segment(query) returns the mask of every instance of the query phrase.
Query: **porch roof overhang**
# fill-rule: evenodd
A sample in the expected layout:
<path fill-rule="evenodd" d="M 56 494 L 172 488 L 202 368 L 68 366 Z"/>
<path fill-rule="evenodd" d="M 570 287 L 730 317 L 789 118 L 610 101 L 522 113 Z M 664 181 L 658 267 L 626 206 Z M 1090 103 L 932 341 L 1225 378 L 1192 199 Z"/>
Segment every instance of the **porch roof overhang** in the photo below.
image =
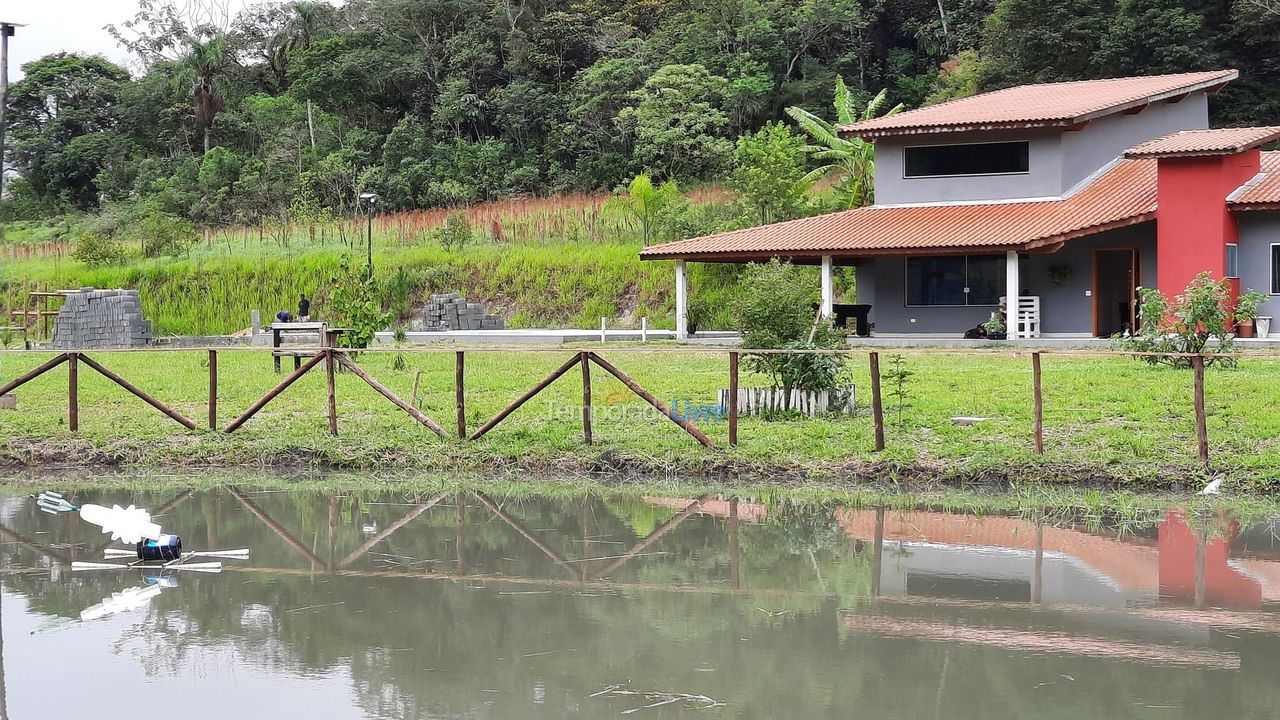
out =
<path fill-rule="evenodd" d="M 747 262 L 777 258 L 811 263 L 826 255 L 846 263 L 860 258 L 936 254 L 994 254 L 1009 251 L 1053 252 L 1068 240 L 1154 219 L 1156 208 L 1156 161 L 1144 159 L 1121 160 L 1095 180 L 1068 197 L 1050 200 L 902 206 L 872 206 L 661 244 L 642 249 L 641 260 L 680 259 L 707 262 Z"/>

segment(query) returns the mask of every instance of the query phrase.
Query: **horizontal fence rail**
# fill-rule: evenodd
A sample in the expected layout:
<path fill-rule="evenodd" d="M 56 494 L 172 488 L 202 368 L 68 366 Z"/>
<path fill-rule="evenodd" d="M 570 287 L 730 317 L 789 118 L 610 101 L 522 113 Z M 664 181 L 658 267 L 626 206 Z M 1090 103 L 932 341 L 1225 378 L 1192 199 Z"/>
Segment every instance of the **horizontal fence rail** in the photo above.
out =
<path fill-rule="evenodd" d="M 714 450 L 718 447 L 710 437 L 597 352 L 570 346 L 461 346 L 441 344 L 424 346 L 364 348 L 357 351 L 328 347 L 289 346 L 297 355 L 312 357 L 222 429 L 223 434 L 235 432 L 306 373 L 324 362 L 326 369 L 328 431 L 335 436 L 339 433 L 334 374 L 338 366 L 350 372 L 440 438 L 476 442 L 540 392 L 575 367 L 581 367 L 583 390 L 583 443 L 594 443 L 590 365 L 595 364 L 685 431 L 705 447 Z M 742 355 L 819 355 L 866 356 L 871 388 L 871 420 L 874 427 L 874 451 L 885 450 L 885 427 L 880 356 L 883 351 L 896 355 L 1008 356 L 1029 358 L 1031 371 L 1032 436 L 1034 453 L 1044 454 L 1043 356 L 1082 357 L 1189 358 L 1192 375 L 1198 461 L 1207 466 L 1210 460 L 1205 399 L 1205 370 L 1207 358 L 1280 359 L 1280 351 L 1250 350 L 1237 353 L 1168 353 L 1086 349 L 1001 347 L 979 348 L 855 348 L 808 350 L 675 346 L 623 346 L 609 349 L 608 354 L 681 354 L 724 355 L 727 359 L 728 400 L 727 417 L 729 446 L 739 444 L 738 402 L 739 364 Z M 350 357 L 347 352 L 412 354 L 451 353 L 455 355 L 454 389 L 456 436 L 371 376 Z M 465 354 L 470 353 L 516 353 L 570 354 L 564 363 L 513 401 L 469 435 L 466 420 Z M 0 387 L 0 396 L 10 392 L 66 363 L 68 367 L 68 429 L 78 431 L 80 409 L 78 367 L 81 362 L 189 430 L 197 430 L 197 424 L 93 359 L 88 350 L 3 349 L 0 357 L 54 356 Z M 277 349 L 270 346 L 163 347 L 92 349 L 93 356 L 139 353 L 208 353 L 208 428 L 216 432 L 220 353 L 256 353 L 268 356 Z"/>

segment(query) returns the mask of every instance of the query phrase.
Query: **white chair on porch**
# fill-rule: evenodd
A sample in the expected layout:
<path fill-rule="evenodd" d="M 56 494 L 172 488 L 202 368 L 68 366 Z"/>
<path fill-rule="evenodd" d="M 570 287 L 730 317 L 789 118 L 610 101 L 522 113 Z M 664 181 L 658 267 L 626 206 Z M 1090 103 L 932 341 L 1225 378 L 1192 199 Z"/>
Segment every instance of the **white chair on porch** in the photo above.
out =
<path fill-rule="evenodd" d="M 1010 324 L 1007 330 L 1009 338 L 1039 338 L 1041 334 L 1041 308 L 1039 296 L 1020 296 L 1016 313 L 1015 319 L 1006 321 Z M 1005 296 L 1000 296 L 1000 303 L 1007 305 Z"/>

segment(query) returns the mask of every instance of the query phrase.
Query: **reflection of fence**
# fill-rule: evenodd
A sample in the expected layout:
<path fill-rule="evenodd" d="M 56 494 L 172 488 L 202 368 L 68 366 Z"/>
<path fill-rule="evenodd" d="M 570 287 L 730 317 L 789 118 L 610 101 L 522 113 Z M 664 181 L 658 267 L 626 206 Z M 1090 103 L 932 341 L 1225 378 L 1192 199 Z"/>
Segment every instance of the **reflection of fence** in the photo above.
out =
<path fill-rule="evenodd" d="M 621 381 L 623 385 L 708 448 L 717 448 L 709 436 L 597 352 L 546 348 L 447 348 L 376 348 L 359 351 L 363 353 L 391 352 L 406 353 L 454 352 L 456 358 L 454 383 L 458 439 L 478 440 L 533 397 L 576 366 L 582 369 L 583 395 L 582 419 L 584 443 L 593 443 L 591 369 L 593 364 Z M 465 418 L 465 354 L 469 352 L 515 352 L 572 353 L 568 360 L 468 436 Z M 869 368 L 875 451 L 885 450 L 885 427 L 879 352 L 861 350 L 761 350 L 694 348 L 614 348 L 608 352 L 622 354 L 629 352 L 694 354 L 727 353 L 728 361 L 727 419 L 729 445 L 738 445 L 739 363 L 742 354 L 819 354 L 866 355 Z M 356 375 L 391 402 L 442 438 L 450 438 L 450 432 L 372 377 L 351 359 L 346 350 L 331 348 L 307 348 L 314 356 L 225 427 L 224 432 L 234 432 L 298 379 L 323 361 L 327 378 L 329 432 L 338 434 L 334 373 L 339 365 Z M 1035 452 L 1044 454 L 1042 355 L 1189 357 L 1192 366 L 1197 452 L 1200 463 L 1208 464 L 1209 455 L 1204 388 L 1205 358 L 1222 356 L 1214 353 L 1190 354 L 1078 350 L 1028 350 L 1033 378 L 1030 388 Z M 69 428 L 78 430 L 78 398 L 77 367 L 80 360 L 190 430 L 196 425 L 78 350 L 63 353 L 0 387 L 1 396 L 67 361 L 69 368 L 68 399 Z M 138 350 L 95 350 L 94 354 L 122 352 L 207 352 L 209 373 L 208 428 L 217 429 L 218 356 L 219 352 L 270 352 L 271 348 L 174 348 Z M 940 349 L 894 349 L 897 354 L 991 355 L 1008 351 Z M 1249 353 L 1255 357 L 1277 357 L 1267 353 Z M 7 355 L 20 355 L 27 351 L 8 351 Z"/>

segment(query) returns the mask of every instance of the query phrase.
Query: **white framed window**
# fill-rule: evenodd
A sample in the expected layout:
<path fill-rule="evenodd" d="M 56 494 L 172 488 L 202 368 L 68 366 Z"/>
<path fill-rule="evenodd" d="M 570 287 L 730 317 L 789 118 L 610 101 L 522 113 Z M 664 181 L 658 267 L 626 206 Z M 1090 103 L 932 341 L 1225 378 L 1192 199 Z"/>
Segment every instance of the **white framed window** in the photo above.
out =
<path fill-rule="evenodd" d="M 1238 253 L 1238 244 L 1234 243 L 1227 243 L 1225 251 L 1225 276 L 1229 278 L 1239 278 Z"/>

